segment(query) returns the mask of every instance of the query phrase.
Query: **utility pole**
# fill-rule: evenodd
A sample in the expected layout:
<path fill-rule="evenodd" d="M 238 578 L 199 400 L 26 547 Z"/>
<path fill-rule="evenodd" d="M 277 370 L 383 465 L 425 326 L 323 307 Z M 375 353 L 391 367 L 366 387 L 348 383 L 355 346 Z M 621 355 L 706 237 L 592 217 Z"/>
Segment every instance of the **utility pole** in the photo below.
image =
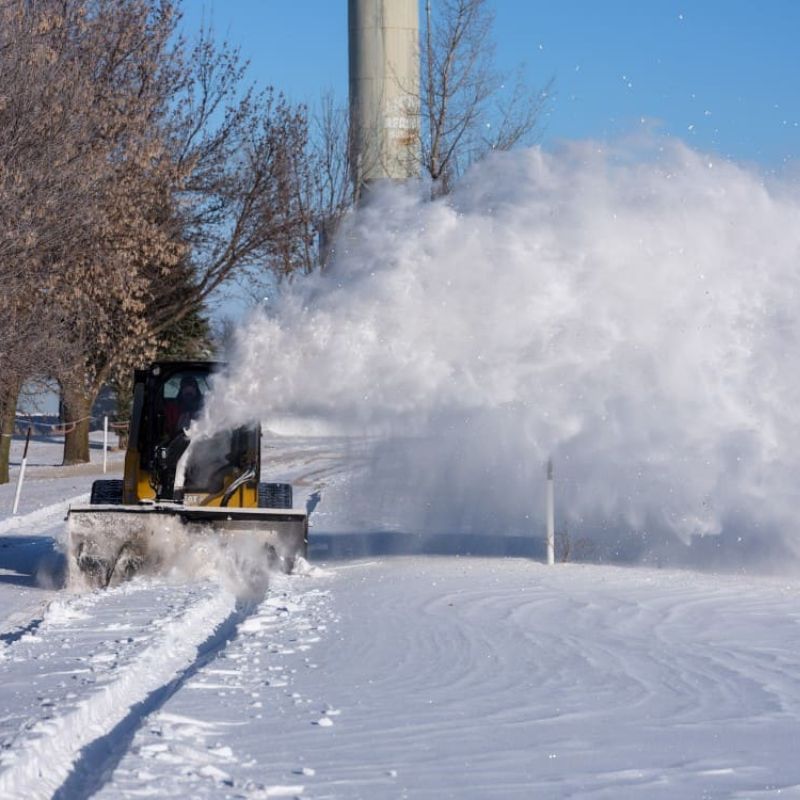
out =
<path fill-rule="evenodd" d="M 348 0 L 350 116 L 350 143 L 355 197 L 360 200 L 364 188 L 383 180 L 403 181 L 419 175 L 419 21 L 418 0 Z"/>

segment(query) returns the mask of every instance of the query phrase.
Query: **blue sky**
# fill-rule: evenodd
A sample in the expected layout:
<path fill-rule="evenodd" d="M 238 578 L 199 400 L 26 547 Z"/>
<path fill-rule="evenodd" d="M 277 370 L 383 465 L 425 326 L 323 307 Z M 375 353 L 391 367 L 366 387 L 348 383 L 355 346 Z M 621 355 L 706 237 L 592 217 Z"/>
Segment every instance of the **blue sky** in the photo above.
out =
<path fill-rule="evenodd" d="M 563 138 L 608 138 L 634 130 L 645 121 L 700 148 L 739 160 L 758 163 L 769 170 L 796 163 L 800 153 L 800 0 L 550 0 L 493 0 L 498 65 L 509 72 L 522 64 L 529 84 L 539 87 L 554 75 L 556 94 L 542 133 L 545 147 Z M 251 79 L 284 90 L 293 100 L 314 103 L 324 89 L 333 89 L 343 103 L 347 94 L 347 0 L 184 0 L 184 30 L 191 35 L 204 19 L 213 23 L 215 35 L 238 45 L 251 64 Z"/>

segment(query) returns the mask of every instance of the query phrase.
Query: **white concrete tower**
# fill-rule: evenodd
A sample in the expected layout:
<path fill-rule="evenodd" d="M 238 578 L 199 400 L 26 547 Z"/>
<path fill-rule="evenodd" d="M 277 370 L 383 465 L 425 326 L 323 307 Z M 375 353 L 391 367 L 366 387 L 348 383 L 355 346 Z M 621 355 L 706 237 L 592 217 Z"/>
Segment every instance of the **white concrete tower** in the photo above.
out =
<path fill-rule="evenodd" d="M 348 0 L 349 34 L 349 67 L 351 154 L 356 195 L 360 196 L 362 187 L 383 179 L 404 180 L 419 175 L 419 27 L 418 0 Z"/>

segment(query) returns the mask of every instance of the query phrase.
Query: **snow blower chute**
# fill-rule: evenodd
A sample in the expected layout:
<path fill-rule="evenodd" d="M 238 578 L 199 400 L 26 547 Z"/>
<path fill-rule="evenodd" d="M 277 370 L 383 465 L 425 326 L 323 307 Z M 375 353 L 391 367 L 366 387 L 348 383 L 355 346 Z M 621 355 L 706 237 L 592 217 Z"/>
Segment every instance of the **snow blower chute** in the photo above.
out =
<path fill-rule="evenodd" d="M 98 587 L 118 582 L 140 571 L 155 571 L 166 558 L 192 542 L 212 535 L 225 546 L 226 537 L 246 537 L 254 557 L 265 557 L 286 573 L 292 570 L 296 558 L 307 554 L 307 512 L 292 508 L 292 488 L 290 484 L 261 482 L 260 425 L 248 425 L 190 441 L 187 430 L 200 409 L 212 375 L 221 365 L 208 362 L 156 362 L 147 370 L 135 370 L 133 402 L 123 480 L 95 480 L 89 505 L 71 506 L 68 512 L 70 570 L 77 568 L 88 582 Z"/>

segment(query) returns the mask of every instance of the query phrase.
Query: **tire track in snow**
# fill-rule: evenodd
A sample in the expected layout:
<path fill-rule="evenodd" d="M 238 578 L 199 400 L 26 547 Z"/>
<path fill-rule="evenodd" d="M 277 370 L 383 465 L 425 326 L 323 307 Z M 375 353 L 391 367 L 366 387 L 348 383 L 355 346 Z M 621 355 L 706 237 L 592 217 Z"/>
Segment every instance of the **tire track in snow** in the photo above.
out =
<path fill-rule="evenodd" d="M 96 797 L 113 799 L 141 797 L 148 787 L 157 786 L 159 798 L 205 798 L 234 797 L 258 799 L 303 796 L 305 782 L 316 774 L 301 750 L 292 753 L 287 760 L 277 757 L 275 726 L 290 721 L 296 728 L 324 736 L 340 713 L 324 701 L 324 693 L 301 694 L 294 685 L 299 673 L 316 671 L 320 643 L 328 634 L 331 619 L 329 591 L 319 586 L 316 579 L 324 576 L 318 570 L 290 576 L 276 575 L 267 595 L 238 626 L 235 636 L 215 659 L 193 671 L 136 732 L 120 763 Z"/>
<path fill-rule="evenodd" d="M 94 740 L 81 751 L 80 757 L 74 764 L 69 776 L 54 795 L 54 800 L 74 800 L 91 797 L 105 785 L 111 777 L 116 767 L 125 755 L 136 733 L 146 719 L 156 712 L 204 666 L 213 660 L 236 635 L 239 624 L 246 615 L 245 609 L 239 606 L 225 619 L 197 649 L 195 660 L 167 683 L 151 692 L 146 698 L 132 706 L 126 716 L 108 733 Z"/>
<path fill-rule="evenodd" d="M 95 770 L 98 778 L 105 778 L 121 755 L 120 749 L 142 719 L 179 688 L 182 680 L 214 655 L 234 633 L 241 613 L 233 595 L 221 589 L 216 589 L 181 613 L 162 621 L 147 647 L 123 666 L 112 670 L 111 678 L 98 689 L 80 697 L 70 712 L 34 722 L 6 754 L 7 769 L 0 774 L 0 797 L 30 800 L 52 797 L 66 786 L 70 793 L 61 795 L 72 797 L 86 796 L 100 786 L 87 775 Z M 98 749 L 107 754 L 101 769 L 97 769 Z"/>

